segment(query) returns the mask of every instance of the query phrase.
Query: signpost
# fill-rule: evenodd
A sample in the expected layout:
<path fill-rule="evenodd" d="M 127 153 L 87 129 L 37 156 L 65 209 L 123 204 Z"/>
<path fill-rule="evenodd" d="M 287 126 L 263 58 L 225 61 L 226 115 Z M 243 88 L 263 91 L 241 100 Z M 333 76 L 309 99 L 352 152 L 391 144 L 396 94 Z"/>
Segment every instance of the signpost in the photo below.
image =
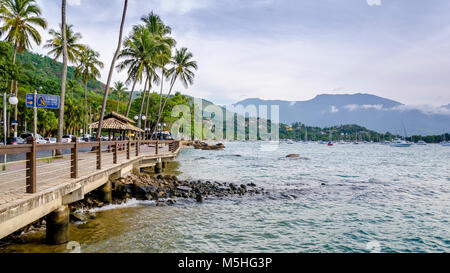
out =
<path fill-rule="evenodd" d="M 37 94 L 37 89 L 36 91 L 35 89 L 34 94 L 27 94 L 26 97 L 26 106 L 34 109 L 34 128 L 33 137 L 36 138 L 37 134 L 37 108 L 52 109 L 59 109 L 60 107 L 60 96 L 54 95 L 41 94 Z M 40 87 L 39 90 L 42 90 L 42 87 Z"/>
<path fill-rule="evenodd" d="M 59 109 L 60 105 L 60 96 L 55 95 L 37 94 L 36 95 L 37 108 L 55 109 Z M 26 99 L 26 106 L 32 108 L 34 107 L 35 103 L 34 104 L 35 94 L 27 94 Z"/>

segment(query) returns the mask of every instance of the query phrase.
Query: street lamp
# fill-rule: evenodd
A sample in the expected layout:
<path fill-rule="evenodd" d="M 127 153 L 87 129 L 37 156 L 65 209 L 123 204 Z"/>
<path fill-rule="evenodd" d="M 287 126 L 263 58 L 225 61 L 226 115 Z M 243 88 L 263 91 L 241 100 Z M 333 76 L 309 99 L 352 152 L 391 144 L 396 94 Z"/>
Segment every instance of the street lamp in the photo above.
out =
<path fill-rule="evenodd" d="M 9 95 L 5 92 L 3 95 L 0 95 L 1 96 L 3 97 L 3 120 L 4 144 L 6 147 L 7 143 L 7 122 L 6 118 L 7 114 L 7 97 L 9 96 L 9 100 L 8 100 L 11 105 L 17 105 L 18 103 L 19 102 L 17 97 L 13 94 L 9 94 Z M 6 170 L 7 159 L 7 155 L 5 153 L 4 158 L 4 165 L 3 169 Z"/>
<path fill-rule="evenodd" d="M 135 115 L 134 119 L 138 121 L 138 128 L 141 129 L 141 120 L 145 120 L 144 121 L 146 120 L 146 116 L 144 115 L 138 116 L 140 115 Z M 139 130 L 139 137 L 141 136 L 141 132 Z"/>

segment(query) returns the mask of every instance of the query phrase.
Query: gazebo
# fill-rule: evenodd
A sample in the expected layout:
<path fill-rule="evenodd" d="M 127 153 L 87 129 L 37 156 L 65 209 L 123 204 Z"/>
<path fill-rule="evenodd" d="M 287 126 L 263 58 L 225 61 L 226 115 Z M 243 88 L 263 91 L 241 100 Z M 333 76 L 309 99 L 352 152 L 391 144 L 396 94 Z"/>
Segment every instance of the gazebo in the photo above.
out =
<path fill-rule="evenodd" d="M 115 112 L 112 112 L 103 118 L 102 131 L 108 131 L 108 139 L 115 139 L 117 131 L 121 140 L 125 140 L 127 136 L 130 136 L 132 132 L 136 137 L 136 133 L 143 132 L 143 130 L 133 125 L 136 122 L 120 114 Z M 96 130 L 98 129 L 99 122 L 95 122 L 90 124 L 88 128 Z"/>

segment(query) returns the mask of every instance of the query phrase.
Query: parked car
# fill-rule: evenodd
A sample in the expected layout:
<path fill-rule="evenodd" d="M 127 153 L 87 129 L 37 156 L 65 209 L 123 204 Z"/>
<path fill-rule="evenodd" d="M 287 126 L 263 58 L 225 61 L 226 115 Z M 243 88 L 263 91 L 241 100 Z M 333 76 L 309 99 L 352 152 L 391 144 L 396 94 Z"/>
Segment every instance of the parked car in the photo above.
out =
<path fill-rule="evenodd" d="M 11 137 L 7 138 L 7 145 L 14 145 L 25 144 L 26 142 L 23 138 L 19 137 Z"/>
<path fill-rule="evenodd" d="M 19 136 L 25 140 L 29 137 L 33 137 L 34 135 L 35 134 L 29 132 L 25 132 L 23 133 Z M 36 139 L 43 139 L 43 138 L 40 134 L 36 134 Z"/>
<path fill-rule="evenodd" d="M 40 134 L 36 134 L 36 143 L 39 144 L 44 144 L 48 143 L 47 140 L 43 138 Z M 29 132 L 25 132 L 21 134 L 20 137 L 21 138 L 26 142 L 27 138 L 29 137 L 33 137 L 34 134 Z"/>
<path fill-rule="evenodd" d="M 62 139 L 62 143 L 71 143 L 72 141 L 73 135 L 63 135 Z"/>
<path fill-rule="evenodd" d="M 56 143 L 57 141 L 57 139 L 55 138 L 46 138 L 44 139 L 48 142 L 46 143 Z"/>

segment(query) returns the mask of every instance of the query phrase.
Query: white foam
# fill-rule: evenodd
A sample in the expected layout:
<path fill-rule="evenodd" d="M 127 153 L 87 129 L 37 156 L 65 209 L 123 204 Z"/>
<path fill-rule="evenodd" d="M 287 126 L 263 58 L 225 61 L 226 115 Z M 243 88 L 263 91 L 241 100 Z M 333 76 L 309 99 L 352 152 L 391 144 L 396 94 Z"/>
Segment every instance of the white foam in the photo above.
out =
<path fill-rule="evenodd" d="M 133 198 L 134 199 L 128 199 L 125 203 L 119 204 L 114 204 L 108 205 L 98 208 L 90 209 L 89 212 L 95 212 L 111 210 L 123 208 L 133 207 L 142 206 L 146 206 L 155 205 L 156 203 L 155 201 L 151 200 L 137 200 Z"/>

